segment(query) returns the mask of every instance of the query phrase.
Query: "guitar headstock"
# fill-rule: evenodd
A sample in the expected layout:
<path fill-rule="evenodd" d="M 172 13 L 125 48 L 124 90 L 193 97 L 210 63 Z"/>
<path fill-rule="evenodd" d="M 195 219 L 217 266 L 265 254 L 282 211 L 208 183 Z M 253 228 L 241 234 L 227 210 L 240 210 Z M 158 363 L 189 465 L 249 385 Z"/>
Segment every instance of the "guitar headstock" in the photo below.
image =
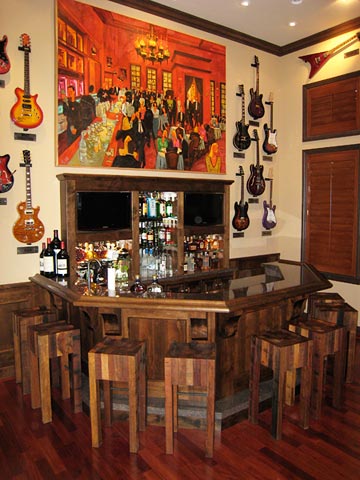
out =
<path fill-rule="evenodd" d="M 239 174 L 237 175 L 241 176 L 244 176 L 244 170 L 242 166 L 239 166 Z"/>
<path fill-rule="evenodd" d="M 254 64 L 253 62 L 252 66 L 258 68 L 260 64 L 259 61 L 258 57 L 255 55 L 254 58 Z"/>
<path fill-rule="evenodd" d="M 257 141 L 259 140 L 258 132 L 257 129 L 255 129 L 253 130 L 254 140 Z"/>
<path fill-rule="evenodd" d="M 23 150 L 23 156 L 24 164 L 27 166 L 31 166 L 31 160 L 30 151 L 28 150 Z"/>
<path fill-rule="evenodd" d="M 239 95 L 242 96 L 244 95 L 244 85 L 242 84 L 238 86 L 239 90 Z"/>
<path fill-rule="evenodd" d="M 27 34 L 23 33 L 20 37 L 20 46 L 17 48 L 22 51 L 31 52 L 31 45 L 30 36 Z"/>

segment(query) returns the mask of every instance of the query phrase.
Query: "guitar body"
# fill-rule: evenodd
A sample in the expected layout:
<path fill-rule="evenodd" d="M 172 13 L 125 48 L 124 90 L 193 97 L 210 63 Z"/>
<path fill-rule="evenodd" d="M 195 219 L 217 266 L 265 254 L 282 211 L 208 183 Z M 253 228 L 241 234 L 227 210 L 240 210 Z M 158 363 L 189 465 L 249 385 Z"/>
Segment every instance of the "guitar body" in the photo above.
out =
<path fill-rule="evenodd" d="M 248 203 L 246 202 L 235 202 L 234 206 L 235 212 L 235 214 L 232 221 L 232 225 L 235 230 L 240 231 L 247 229 L 250 223 L 250 220 L 248 216 Z"/>
<path fill-rule="evenodd" d="M 10 61 L 8 56 L 7 55 L 6 51 L 6 47 L 8 40 L 7 36 L 5 35 L 4 34 L 2 40 L 0 40 L 0 74 L 4 74 L 8 72 L 10 69 Z"/>
<path fill-rule="evenodd" d="M 263 165 L 256 165 L 252 164 L 250 167 L 250 175 L 247 181 L 247 189 L 250 194 L 254 196 L 259 196 L 263 194 L 265 190 L 265 181 L 263 175 Z"/>
<path fill-rule="evenodd" d="M 38 217 L 40 207 L 32 208 L 27 208 L 26 202 L 22 202 L 17 205 L 17 210 L 19 214 L 19 219 L 15 223 L 13 227 L 13 235 L 19 242 L 29 244 L 39 241 L 43 237 L 44 233 L 44 225 Z"/>
<path fill-rule="evenodd" d="M 245 150 L 249 148 L 251 143 L 251 138 L 249 132 L 248 133 L 249 125 L 244 125 L 241 121 L 236 122 L 237 133 L 234 135 L 233 142 L 234 147 L 240 150 Z"/>
<path fill-rule="evenodd" d="M 311 68 L 310 67 L 309 79 L 311 79 L 322 67 L 331 57 L 332 55 L 327 52 L 319 52 L 321 53 L 311 54 L 298 57 L 304 61 L 309 63 Z"/>
<path fill-rule="evenodd" d="M 14 179 L 12 174 L 8 167 L 9 159 L 10 161 L 10 156 L 7 154 L 8 155 L 0 156 L 0 193 L 5 193 L 9 191 L 12 187 L 14 183 Z"/>
<path fill-rule="evenodd" d="M 275 215 L 275 212 L 276 206 L 272 206 L 265 201 L 263 203 L 264 211 L 262 220 L 262 224 L 264 228 L 268 230 L 273 228 L 276 226 L 277 222 Z"/>
<path fill-rule="evenodd" d="M 18 100 L 17 101 L 12 108 L 10 112 L 10 116 L 12 120 L 17 126 L 26 130 L 29 129 L 38 127 L 42 123 L 43 119 L 43 113 L 36 101 L 38 96 L 39 95 L 26 95 L 23 89 L 19 88 L 15 88 L 15 94 Z"/>
<path fill-rule="evenodd" d="M 251 88 L 250 91 L 251 100 L 248 106 L 248 112 L 255 120 L 263 117 L 265 113 L 265 109 L 262 100 L 263 96 L 262 94 L 258 94 L 258 92 Z"/>
<path fill-rule="evenodd" d="M 267 123 L 264 124 L 265 138 L 263 144 L 263 149 L 266 153 L 270 155 L 276 153 L 278 149 L 276 138 L 277 133 L 276 130 L 272 130 L 268 127 Z"/>

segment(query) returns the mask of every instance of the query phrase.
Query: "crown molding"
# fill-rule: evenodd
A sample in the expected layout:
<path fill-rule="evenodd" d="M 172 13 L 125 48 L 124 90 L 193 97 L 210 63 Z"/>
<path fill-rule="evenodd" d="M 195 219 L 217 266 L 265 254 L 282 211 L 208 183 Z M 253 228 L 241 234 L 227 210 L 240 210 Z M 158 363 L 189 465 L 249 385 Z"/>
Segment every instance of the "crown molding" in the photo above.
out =
<path fill-rule="evenodd" d="M 258 49 L 277 56 L 283 56 L 329 39 L 360 27 L 360 17 L 351 20 L 310 36 L 284 46 L 279 46 L 274 44 L 243 33 L 239 31 L 208 21 L 196 16 L 157 3 L 151 0 L 109 0 L 115 3 L 123 5 L 131 8 L 149 13 L 175 22 L 181 24 L 242 44 Z"/>

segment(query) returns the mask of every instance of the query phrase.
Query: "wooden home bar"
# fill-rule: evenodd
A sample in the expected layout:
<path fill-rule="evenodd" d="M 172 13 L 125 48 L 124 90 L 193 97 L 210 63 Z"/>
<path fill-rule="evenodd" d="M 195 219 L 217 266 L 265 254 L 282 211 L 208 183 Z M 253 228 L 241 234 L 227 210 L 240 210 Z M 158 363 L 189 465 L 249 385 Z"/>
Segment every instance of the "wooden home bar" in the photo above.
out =
<path fill-rule="evenodd" d="M 170 179 L 142 177 L 75 175 L 65 174 L 58 177 L 61 183 L 62 209 L 62 238 L 66 239 L 71 256 L 72 269 L 70 277 L 65 284 L 38 274 L 30 279 L 47 299 L 46 303 L 56 307 L 60 316 L 80 328 L 82 357 L 86 369 L 88 351 L 106 335 L 145 341 L 148 407 L 148 421 L 156 423 L 163 414 L 164 380 L 164 359 L 172 342 L 216 343 L 216 428 L 236 421 L 244 404 L 249 383 L 251 335 L 285 327 L 288 322 L 297 318 L 303 313 L 308 295 L 330 287 L 330 282 L 310 265 L 280 259 L 278 254 L 251 259 L 228 259 L 229 182 L 220 180 L 177 180 L 172 184 Z M 141 211 L 139 214 L 139 200 L 145 192 L 152 192 L 169 190 L 177 196 L 172 208 L 176 224 L 175 240 L 171 247 L 175 264 L 173 275 L 159 279 L 164 292 L 154 299 L 145 294 L 140 297 L 128 291 L 109 291 L 107 286 L 80 282 L 76 274 L 77 267 L 74 253 L 79 242 L 111 238 L 132 238 L 132 277 L 140 272 L 141 256 Z M 131 221 L 128 228 L 121 231 L 80 231 L 78 223 L 78 194 L 82 191 L 100 192 L 131 191 Z M 190 273 L 183 270 L 187 236 L 213 235 L 221 237 L 223 251 L 209 269 L 196 269 Z M 185 212 L 187 193 L 200 193 L 204 195 L 220 195 L 222 208 L 221 221 L 211 225 L 192 224 Z M 202 402 L 185 395 L 184 404 L 196 416 L 194 405 L 201 406 Z M 187 423 L 195 425 L 196 421 L 190 412 Z M 263 371 L 263 380 L 270 379 L 269 374 Z"/>

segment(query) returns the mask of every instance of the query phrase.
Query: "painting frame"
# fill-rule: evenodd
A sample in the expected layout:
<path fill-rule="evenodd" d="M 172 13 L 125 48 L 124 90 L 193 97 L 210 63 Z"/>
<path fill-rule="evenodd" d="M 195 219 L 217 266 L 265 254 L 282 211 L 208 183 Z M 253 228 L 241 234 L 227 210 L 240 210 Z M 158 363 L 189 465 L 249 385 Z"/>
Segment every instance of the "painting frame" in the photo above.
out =
<path fill-rule="evenodd" d="M 64 167 L 141 168 L 149 170 L 176 170 L 180 172 L 226 174 L 226 46 L 135 18 L 128 17 L 109 8 L 109 2 L 98 2 L 100 6 L 74 0 L 56 0 L 56 41 L 57 57 L 56 80 L 57 104 L 57 128 L 56 165 Z M 121 45 L 121 55 L 117 51 L 117 45 Z"/>

